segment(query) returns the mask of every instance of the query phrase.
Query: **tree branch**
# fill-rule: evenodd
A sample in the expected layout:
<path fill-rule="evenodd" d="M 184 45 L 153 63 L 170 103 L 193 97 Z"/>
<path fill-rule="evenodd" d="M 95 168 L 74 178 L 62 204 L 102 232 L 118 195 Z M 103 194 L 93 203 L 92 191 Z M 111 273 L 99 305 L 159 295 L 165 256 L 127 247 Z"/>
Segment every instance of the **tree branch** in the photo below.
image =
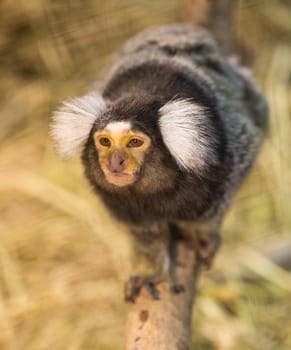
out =
<path fill-rule="evenodd" d="M 192 308 L 201 267 L 201 263 L 196 261 L 194 251 L 181 242 L 178 247 L 178 253 L 176 273 L 179 282 L 184 286 L 185 290 L 178 294 L 173 293 L 165 283 L 161 283 L 158 287 L 160 292 L 160 300 L 153 300 L 144 290 L 140 295 L 134 304 L 130 306 L 127 320 L 126 343 L 125 350 L 152 350 L 156 349 L 163 350 L 189 350 L 191 347 L 191 322 Z"/>
<path fill-rule="evenodd" d="M 233 0 L 211 0 L 207 1 L 212 5 L 209 8 L 208 18 L 207 25 L 210 30 L 213 34 L 223 52 L 227 55 L 233 54 L 238 51 L 238 39 L 236 35 L 235 27 L 234 22 L 235 18 L 234 13 L 237 6 L 237 1 Z"/>

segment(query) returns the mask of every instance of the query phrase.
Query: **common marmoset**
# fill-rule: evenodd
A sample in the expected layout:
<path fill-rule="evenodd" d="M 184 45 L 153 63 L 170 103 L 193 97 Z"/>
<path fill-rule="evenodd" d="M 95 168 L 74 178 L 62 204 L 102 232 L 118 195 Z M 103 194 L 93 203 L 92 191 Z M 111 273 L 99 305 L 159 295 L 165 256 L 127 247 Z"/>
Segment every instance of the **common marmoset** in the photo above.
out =
<path fill-rule="evenodd" d="M 222 219 L 234 194 L 253 163 L 266 130 L 268 115 L 265 100 L 249 78 L 237 67 L 229 62 L 220 51 L 209 32 L 201 28 L 184 25 L 173 25 L 146 30 L 127 42 L 115 56 L 95 88 L 84 96 L 66 101 L 53 117 L 52 134 L 60 154 L 66 159 L 81 153 L 86 177 L 114 216 L 127 224 L 135 237 L 139 256 L 144 256 L 151 266 L 150 270 L 140 271 L 130 281 L 126 293 L 127 300 L 134 300 L 142 286 L 147 287 L 153 297 L 158 299 L 158 291 L 154 285 L 165 278 L 175 292 L 182 289 L 172 272 L 175 261 L 173 253 L 176 240 L 184 238 L 193 242 L 198 257 L 209 264 L 219 242 L 218 234 Z"/>

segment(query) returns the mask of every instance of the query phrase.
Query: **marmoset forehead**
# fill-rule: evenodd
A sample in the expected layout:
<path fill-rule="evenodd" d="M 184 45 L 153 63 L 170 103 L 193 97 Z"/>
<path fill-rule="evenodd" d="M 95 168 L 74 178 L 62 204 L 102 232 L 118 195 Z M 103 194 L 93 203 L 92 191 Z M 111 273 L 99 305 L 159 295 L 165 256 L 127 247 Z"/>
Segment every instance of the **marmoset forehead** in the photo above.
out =
<path fill-rule="evenodd" d="M 116 121 L 108 123 L 105 127 L 104 130 L 113 134 L 118 134 L 122 133 L 122 134 L 126 133 L 132 129 L 132 125 L 131 122 L 127 121 Z"/>
<path fill-rule="evenodd" d="M 147 134 L 131 121 L 125 120 L 120 120 L 118 121 L 114 121 L 110 122 L 107 124 L 102 128 L 96 131 L 96 134 L 105 134 L 109 135 L 115 139 L 117 139 L 123 137 L 127 137 L 130 135 L 139 135 L 142 137 L 148 138 L 149 137 Z"/>

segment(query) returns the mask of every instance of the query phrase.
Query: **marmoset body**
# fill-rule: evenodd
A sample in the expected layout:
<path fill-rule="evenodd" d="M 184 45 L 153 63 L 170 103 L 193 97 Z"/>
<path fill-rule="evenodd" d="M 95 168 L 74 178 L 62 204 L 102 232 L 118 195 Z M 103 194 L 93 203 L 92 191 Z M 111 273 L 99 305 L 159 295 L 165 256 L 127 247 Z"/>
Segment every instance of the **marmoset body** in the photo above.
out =
<path fill-rule="evenodd" d="M 126 223 L 134 236 L 140 250 L 154 266 L 152 274 L 142 273 L 136 281 L 151 282 L 166 278 L 174 289 L 178 282 L 172 274 L 174 259 L 172 253 L 177 237 L 198 243 L 197 254 L 208 263 L 214 253 L 221 221 L 236 191 L 253 163 L 266 131 L 268 114 L 265 100 L 249 78 L 237 67 L 229 62 L 220 51 L 212 37 L 205 29 L 184 25 L 171 25 L 147 30 L 128 41 L 112 60 L 98 84 L 86 95 L 66 102 L 54 115 L 52 133 L 62 157 L 71 157 L 81 152 L 86 177 L 114 216 Z M 134 299 L 136 291 L 128 292 L 127 299 Z"/>

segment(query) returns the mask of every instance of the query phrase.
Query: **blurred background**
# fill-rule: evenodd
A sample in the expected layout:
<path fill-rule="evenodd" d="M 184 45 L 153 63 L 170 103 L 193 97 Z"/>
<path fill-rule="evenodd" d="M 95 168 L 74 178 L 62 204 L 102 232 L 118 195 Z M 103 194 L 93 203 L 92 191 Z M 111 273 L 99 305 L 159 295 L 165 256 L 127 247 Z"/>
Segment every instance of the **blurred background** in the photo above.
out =
<path fill-rule="evenodd" d="M 122 349 L 127 306 L 123 303 L 123 284 L 130 270 L 130 251 L 126 229 L 112 219 L 98 199 L 92 193 L 83 177 L 79 160 L 63 162 L 56 155 L 48 135 L 50 116 L 62 99 L 84 93 L 89 85 L 94 83 L 111 55 L 125 40 L 146 27 L 175 22 L 194 22 L 203 17 L 206 1 L 178 0 L 105 0 L 1 0 L 0 5 L 0 98 L 1 108 L 0 131 L 0 350 L 33 350 Z M 254 74 L 270 105 L 271 117 L 269 136 L 253 171 L 239 192 L 223 227 L 224 244 L 211 271 L 205 272 L 200 283 L 193 323 L 193 349 L 210 350 L 286 350 L 291 348 L 291 124 L 290 116 L 291 84 L 291 0 L 242 0 L 237 2 L 232 29 L 253 57 Z"/>

